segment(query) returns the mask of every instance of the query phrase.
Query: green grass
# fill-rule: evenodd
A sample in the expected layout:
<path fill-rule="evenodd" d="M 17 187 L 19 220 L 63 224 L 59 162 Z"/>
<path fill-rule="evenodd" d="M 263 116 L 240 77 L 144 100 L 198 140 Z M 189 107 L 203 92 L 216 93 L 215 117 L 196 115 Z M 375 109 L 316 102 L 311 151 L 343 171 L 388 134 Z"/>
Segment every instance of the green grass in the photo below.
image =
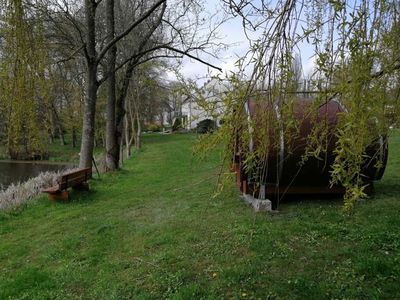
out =
<path fill-rule="evenodd" d="M 0 144 L 0 159 L 7 159 L 6 151 L 6 147 L 4 145 Z"/>
<path fill-rule="evenodd" d="M 72 136 L 66 133 L 65 138 L 66 145 L 61 145 L 60 140 L 55 139 L 54 143 L 46 145 L 49 152 L 49 160 L 56 162 L 62 162 L 77 163 L 79 162 L 80 140 L 80 138 L 75 149 L 72 145 Z M 105 149 L 100 145 L 94 149 L 94 157 L 98 157 L 104 155 Z"/>
<path fill-rule="evenodd" d="M 66 145 L 61 145 L 60 141 L 58 139 L 54 141 L 54 143 L 46 145 L 49 152 L 49 159 L 50 161 L 61 162 L 70 162 L 75 163 L 79 161 L 79 158 L 80 144 L 79 144 L 75 147 L 72 146 L 72 142 L 70 142 L 69 137 L 70 136 L 66 136 Z"/>
<path fill-rule="evenodd" d="M 376 195 L 359 205 L 352 216 L 343 215 L 341 200 L 306 200 L 283 203 L 278 214 L 256 214 L 242 203 L 234 185 L 230 186 L 222 196 L 212 198 L 216 178 L 218 157 L 214 156 L 205 162 L 199 162 L 192 158 L 190 149 L 195 137 L 188 135 L 153 135 L 145 137 L 143 150 L 127 162 L 121 172 L 104 175 L 99 179 L 93 180 L 91 192 L 72 194 L 73 201 L 67 204 L 49 202 L 44 196 L 35 203 L 11 213 L 0 215 L 0 299 L 218 299 L 224 298 L 273 299 L 400 299 L 400 248 L 399 155 L 400 139 L 398 134 L 391 141 L 390 163 L 383 181 L 376 185 Z"/>

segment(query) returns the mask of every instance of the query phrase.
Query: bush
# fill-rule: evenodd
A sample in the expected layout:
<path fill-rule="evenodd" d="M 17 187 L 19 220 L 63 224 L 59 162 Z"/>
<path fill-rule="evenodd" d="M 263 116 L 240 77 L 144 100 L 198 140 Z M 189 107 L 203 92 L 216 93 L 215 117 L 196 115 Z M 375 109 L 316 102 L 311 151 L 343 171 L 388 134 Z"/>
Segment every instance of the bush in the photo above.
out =
<path fill-rule="evenodd" d="M 147 130 L 149 131 L 156 132 L 160 132 L 162 130 L 162 126 L 157 124 L 151 124 L 147 126 Z"/>
<path fill-rule="evenodd" d="M 184 127 L 182 127 L 182 122 L 181 118 L 176 118 L 174 122 L 172 127 L 172 131 L 176 131 Z"/>
<path fill-rule="evenodd" d="M 216 128 L 215 123 L 213 120 L 209 119 L 205 119 L 205 120 L 200 121 L 197 125 L 196 129 L 197 133 L 204 134 L 209 132 L 213 132 L 215 129 Z"/>

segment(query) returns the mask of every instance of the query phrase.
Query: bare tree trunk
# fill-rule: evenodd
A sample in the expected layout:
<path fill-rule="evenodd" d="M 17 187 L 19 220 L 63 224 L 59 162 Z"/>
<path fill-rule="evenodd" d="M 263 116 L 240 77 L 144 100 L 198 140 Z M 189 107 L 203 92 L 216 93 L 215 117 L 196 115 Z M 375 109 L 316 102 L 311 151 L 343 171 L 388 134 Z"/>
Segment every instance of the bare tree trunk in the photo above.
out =
<path fill-rule="evenodd" d="M 129 158 L 131 154 L 130 155 L 130 150 L 128 146 L 129 138 L 126 138 L 127 133 L 129 137 L 129 127 L 126 127 L 125 124 L 126 113 L 127 107 L 126 98 L 131 79 L 133 74 L 134 68 L 136 61 L 131 60 L 128 64 L 123 78 L 122 85 L 119 91 L 116 108 L 116 132 L 115 132 L 117 141 L 123 139 L 122 134 L 123 128 L 125 127 L 125 141 L 127 149 L 127 158 Z"/>
<path fill-rule="evenodd" d="M 140 149 L 141 147 L 141 130 L 140 119 L 137 119 L 137 128 L 135 141 L 135 145 L 136 149 Z"/>
<path fill-rule="evenodd" d="M 116 104 L 115 126 L 115 136 L 117 148 L 116 151 L 118 154 L 117 158 L 116 156 L 116 161 L 118 165 L 123 162 L 123 149 L 120 147 L 123 147 L 124 143 L 123 135 L 124 133 L 124 116 L 126 112 L 125 111 L 123 107 L 124 105 L 125 99 L 123 98 L 119 98 L 118 96 Z"/>
<path fill-rule="evenodd" d="M 84 104 L 82 134 L 80 158 L 79 166 L 82 168 L 92 168 L 92 162 L 94 145 L 95 123 L 95 115 L 97 96 L 98 85 L 97 78 L 97 68 L 95 34 L 95 20 L 96 2 L 89 0 L 85 0 L 85 8 L 87 31 L 86 39 L 87 45 L 86 44 L 87 54 L 87 71 L 86 94 Z"/>
<path fill-rule="evenodd" d="M 116 107 L 115 109 L 116 101 L 116 83 L 115 74 L 116 52 L 117 50 L 115 45 L 111 47 L 108 53 L 108 60 L 107 64 L 108 72 L 108 98 L 106 112 L 107 119 L 106 120 L 106 171 L 113 171 L 118 168 L 119 158 L 118 156 L 119 152 L 119 147 L 117 135 L 116 124 Z M 107 18 L 108 42 L 112 41 L 115 35 L 114 5 L 114 0 L 107 0 L 107 6 L 106 10 Z"/>
<path fill-rule="evenodd" d="M 119 141 L 123 140 L 123 130 L 125 137 L 125 142 L 127 154 L 126 157 L 129 158 L 131 153 L 128 153 L 129 135 L 129 130 L 127 112 L 127 103 L 126 99 L 127 91 L 129 86 L 130 76 L 125 75 L 123 81 L 122 87 L 119 91 L 116 110 L 116 137 Z M 121 146 L 123 144 L 121 141 Z"/>
<path fill-rule="evenodd" d="M 137 127 L 135 141 L 135 147 L 136 149 L 140 149 L 141 147 L 141 125 L 139 112 L 136 106 L 135 113 L 136 117 L 135 118 L 137 123 Z"/>
<path fill-rule="evenodd" d="M 75 126 L 73 126 L 72 131 L 72 146 L 74 149 L 77 145 L 77 137 L 76 130 Z"/>
<path fill-rule="evenodd" d="M 132 145 L 134 141 L 135 137 L 135 121 L 133 115 L 131 104 L 132 103 L 128 102 L 126 104 L 127 111 L 124 118 L 125 128 L 125 136 L 126 150 L 126 154 L 127 158 L 131 157 L 131 153 Z M 129 127 L 130 124 L 130 129 Z"/>
<path fill-rule="evenodd" d="M 130 141 L 131 139 L 129 133 L 130 131 L 129 126 L 128 115 L 126 114 L 124 118 L 124 125 L 125 129 L 124 131 L 125 135 L 126 153 L 126 158 L 129 158 L 131 155 L 131 148 Z M 132 134 L 133 136 L 133 131 Z"/>
<path fill-rule="evenodd" d="M 97 66 L 90 66 L 88 72 L 87 94 L 85 98 L 83 118 L 82 135 L 80 160 L 79 167 L 84 168 L 92 167 L 92 159 L 94 146 L 95 120 L 95 113 L 97 93 Z"/>
<path fill-rule="evenodd" d="M 119 164 L 121 167 L 124 161 L 123 152 L 124 139 L 121 138 L 119 141 L 119 160 L 120 160 Z"/>
<path fill-rule="evenodd" d="M 60 142 L 61 146 L 63 146 L 67 143 L 65 143 L 65 138 L 63 130 L 61 126 L 59 124 L 58 128 L 60 137 Z"/>
<path fill-rule="evenodd" d="M 164 116 L 163 112 L 160 112 L 159 117 L 160 124 L 162 129 L 164 128 Z"/>
<path fill-rule="evenodd" d="M 55 128 L 54 130 L 55 125 L 53 112 L 54 111 L 50 110 L 49 115 L 50 122 L 49 127 L 48 134 L 49 132 L 49 140 L 50 144 L 53 144 L 54 142 L 55 132 Z"/>
<path fill-rule="evenodd" d="M 53 122 L 59 134 L 60 142 L 63 147 L 65 145 L 65 141 L 64 134 L 61 121 L 56 109 L 53 103 L 51 105 L 52 124 Z"/>
<path fill-rule="evenodd" d="M 51 128 L 49 131 L 49 143 L 52 144 L 54 143 L 54 136 L 53 131 Z"/>
<path fill-rule="evenodd" d="M 116 105 L 116 129 L 115 133 L 118 147 L 120 144 L 119 142 L 122 138 L 123 140 L 122 133 L 124 125 L 124 117 L 127 111 L 124 109 L 129 86 L 136 66 L 140 58 L 141 57 L 136 57 L 138 58 L 132 59 L 128 62 L 124 76 L 122 81 L 122 85 L 119 91 L 118 97 Z M 138 47 L 137 52 L 141 52 L 148 43 L 152 35 L 157 28 L 161 23 L 164 15 L 167 4 L 167 1 L 163 2 L 161 11 L 156 21 L 153 25 L 152 29 L 146 34 Z M 129 144 L 126 138 L 127 157 L 131 157 L 130 149 L 132 142 Z M 134 131 L 132 131 L 132 139 L 134 136 Z M 122 152 L 117 149 L 117 152 Z M 129 129 L 128 132 L 129 135 Z"/>

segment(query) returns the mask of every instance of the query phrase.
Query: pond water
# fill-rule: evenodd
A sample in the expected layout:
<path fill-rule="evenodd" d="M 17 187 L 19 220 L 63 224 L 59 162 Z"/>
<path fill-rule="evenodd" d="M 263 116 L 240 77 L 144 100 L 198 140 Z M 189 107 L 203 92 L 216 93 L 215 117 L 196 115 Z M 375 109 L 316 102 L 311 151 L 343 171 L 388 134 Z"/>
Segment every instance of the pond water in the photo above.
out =
<path fill-rule="evenodd" d="M 22 182 L 34 177 L 40 174 L 39 173 L 47 171 L 56 171 L 66 169 L 67 167 L 71 167 L 71 165 L 62 164 L 46 162 L 30 161 L 0 161 L 0 190 L 6 187 L 12 183 Z"/>

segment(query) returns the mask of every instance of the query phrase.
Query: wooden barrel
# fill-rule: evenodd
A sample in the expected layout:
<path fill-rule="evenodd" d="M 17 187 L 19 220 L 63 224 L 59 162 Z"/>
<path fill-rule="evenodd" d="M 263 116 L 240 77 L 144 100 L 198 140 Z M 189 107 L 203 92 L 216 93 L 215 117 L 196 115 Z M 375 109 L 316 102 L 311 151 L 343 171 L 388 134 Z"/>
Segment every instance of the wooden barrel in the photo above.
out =
<path fill-rule="evenodd" d="M 260 176 L 246 172 L 244 166 L 245 156 L 252 152 L 262 143 L 254 138 L 250 138 L 248 149 L 235 149 L 235 157 L 234 168 L 236 172 L 237 183 L 242 192 L 253 194 L 257 197 L 263 198 L 281 194 L 308 194 L 343 193 L 344 189 L 339 186 L 330 187 L 332 165 L 335 159 L 334 151 L 337 140 L 335 133 L 339 114 L 347 112 L 337 100 L 331 100 L 324 104 L 319 106 L 317 113 L 311 113 L 312 99 L 297 98 L 293 104 L 293 115 L 297 123 L 298 128 L 288 140 L 288 134 L 279 128 L 270 134 L 271 139 L 275 141 L 274 146 L 270 146 L 266 160 L 259 162 L 257 174 L 264 174 Z M 379 135 L 374 142 L 367 149 L 367 153 L 370 158 L 365 163 L 362 170 L 366 184 L 371 183 L 375 180 L 379 180 L 383 175 L 387 161 L 388 153 L 387 138 Z M 327 130 L 326 140 L 327 150 L 319 159 L 310 157 L 304 163 L 299 164 L 306 151 L 309 137 L 315 127 L 323 121 Z M 249 119 L 253 119 L 253 126 L 250 130 L 252 136 L 256 136 L 255 132 L 260 125 L 257 121 L 258 117 L 274 118 L 278 125 L 281 117 L 278 110 L 264 103 L 250 99 L 245 103 L 245 111 Z M 271 113 L 267 116 L 263 115 L 267 109 Z M 382 162 L 382 166 L 377 168 L 377 161 Z M 236 138 L 241 139 L 240 132 Z"/>

